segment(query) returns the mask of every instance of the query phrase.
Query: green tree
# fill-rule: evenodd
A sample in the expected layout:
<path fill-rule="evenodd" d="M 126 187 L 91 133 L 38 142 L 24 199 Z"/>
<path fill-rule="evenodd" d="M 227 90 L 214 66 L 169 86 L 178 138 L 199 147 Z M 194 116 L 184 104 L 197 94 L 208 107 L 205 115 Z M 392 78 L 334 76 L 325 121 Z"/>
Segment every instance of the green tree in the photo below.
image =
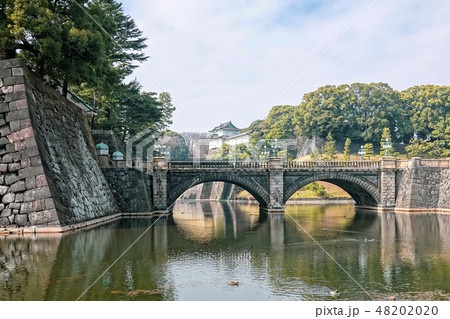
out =
<path fill-rule="evenodd" d="M 114 0 L 80 0 L 76 1 L 66 0 L 49 1 L 43 0 L 0 0 L 1 11 L 0 16 L 0 50 L 2 59 L 18 54 L 37 75 L 54 83 L 63 83 L 63 93 L 67 94 L 69 87 L 89 104 L 99 109 L 98 114 L 94 120 L 94 127 L 104 129 L 113 129 L 123 140 L 144 129 L 149 129 L 154 132 L 160 132 L 171 124 L 171 117 L 174 109 L 169 93 L 163 92 L 157 98 L 156 93 L 142 92 L 140 84 L 135 80 L 127 84 L 123 83 L 125 77 L 130 75 L 138 62 L 143 62 L 148 58 L 143 51 L 146 47 L 145 38 L 131 17 L 125 14 L 122 5 Z"/>
<path fill-rule="evenodd" d="M 347 161 L 350 160 L 350 149 L 351 139 L 349 138 L 347 138 L 345 142 L 343 155 L 343 159 Z"/>
<path fill-rule="evenodd" d="M 450 157 L 450 115 L 447 115 L 445 119 L 436 124 L 434 129 L 431 134 L 431 137 L 427 139 L 412 139 L 410 144 L 406 148 L 407 153 L 409 157 L 435 158 L 446 157 Z"/>
<path fill-rule="evenodd" d="M 7 13 L 9 13 L 14 2 L 13 0 L 0 0 L 0 55 L 0 59 L 8 59 L 16 57 L 16 49 L 18 45 L 15 39 L 12 35 L 10 30 L 7 26 L 11 24 L 11 20 Z"/>
<path fill-rule="evenodd" d="M 397 153 L 393 145 L 390 133 L 390 129 L 388 128 L 384 128 L 381 139 L 380 144 L 380 156 L 383 157 L 386 155 L 386 150 L 384 147 L 384 146 L 387 140 L 390 144 L 391 142 L 391 147 L 389 150 L 390 156 L 395 156 Z"/>
<path fill-rule="evenodd" d="M 313 148 L 315 149 L 311 152 L 310 157 L 310 158 L 312 161 L 323 160 L 323 157 L 321 152 L 319 148 Z"/>
<path fill-rule="evenodd" d="M 325 138 L 328 133 L 330 133 L 336 136 L 340 136 L 343 130 L 342 123 L 344 123 L 342 108 L 345 107 L 345 90 L 344 86 L 337 87 L 330 85 L 321 87 L 315 91 L 304 95 L 303 100 L 296 112 L 295 117 L 295 122 L 297 130 L 300 134 L 311 139 L 314 136 Z"/>
<path fill-rule="evenodd" d="M 104 129 L 112 129 L 124 140 L 132 136 L 145 129 L 148 129 L 155 133 L 164 130 L 170 123 L 170 117 L 173 111 L 170 101 L 170 97 L 167 93 L 161 94 L 163 100 L 156 98 L 156 93 L 141 92 L 141 86 L 136 80 L 132 82 L 118 86 L 114 93 L 113 98 L 108 99 L 108 107 L 101 108 L 97 116 L 95 128 Z"/>
<path fill-rule="evenodd" d="M 284 118 L 279 121 L 276 122 L 271 128 L 267 134 L 266 137 L 269 141 L 276 139 L 280 140 L 293 138 L 294 137 L 293 132 L 292 121 L 287 118 Z"/>
<path fill-rule="evenodd" d="M 308 190 L 313 191 L 314 194 L 319 197 L 327 197 L 327 195 L 326 188 L 322 185 L 317 182 L 313 182 L 303 187 L 301 190 Z"/>
<path fill-rule="evenodd" d="M 225 143 L 224 143 L 220 149 L 218 149 L 212 157 L 214 159 L 219 159 L 217 160 L 223 159 L 227 159 L 231 158 L 232 154 L 231 153 L 231 147 L 229 144 Z"/>
<path fill-rule="evenodd" d="M 252 131 L 261 131 L 263 129 L 264 125 L 264 121 L 262 120 L 254 120 L 249 126 L 249 127 L 242 129 L 241 132 Z"/>
<path fill-rule="evenodd" d="M 101 72 L 107 64 L 104 52 L 107 39 L 98 28 L 75 2 L 69 0 L 53 1 L 29 0 L 14 0 L 13 5 L 8 8 L 5 13 L 10 22 L 8 26 L 11 35 L 10 39 L 14 41 L 15 45 L 12 50 L 20 50 L 19 54 L 36 73 L 40 77 L 48 76 L 52 79 L 64 82 L 64 91 L 67 91 L 68 83 L 97 82 Z M 88 1 L 80 1 L 81 6 Z"/>
<path fill-rule="evenodd" d="M 159 108 L 160 110 L 160 118 L 154 120 L 156 130 L 160 130 L 164 129 L 170 125 L 172 124 L 172 115 L 176 108 L 174 107 L 172 103 L 172 99 L 170 93 L 166 92 L 161 92 L 158 97 L 158 100 L 160 104 Z M 150 93 L 145 93 L 148 94 Z"/>
<path fill-rule="evenodd" d="M 405 148 L 409 157 L 418 156 L 425 158 L 437 158 L 450 156 L 450 86 L 424 85 L 412 87 L 402 92 L 402 98 L 406 106 L 410 112 L 411 121 L 414 131 L 414 138 L 411 139 L 410 145 Z"/>
<path fill-rule="evenodd" d="M 450 115 L 450 86 L 424 85 L 419 86 L 415 86 L 401 92 L 403 101 L 410 114 L 412 127 L 416 138 L 424 140 L 431 138 L 432 139 L 437 139 L 432 134 L 435 129 L 442 123 L 446 121 L 446 117 Z"/>
<path fill-rule="evenodd" d="M 411 142 L 411 144 L 406 147 L 406 152 L 407 150 L 408 157 L 420 157 L 428 159 L 444 157 L 450 156 L 450 150 L 446 146 L 444 141 L 436 140 L 434 141 L 417 139 Z"/>
<path fill-rule="evenodd" d="M 251 135 L 249 148 L 256 151 L 256 144 L 262 139 L 266 139 L 270 141 L 277 139 L 281 140 L 286 139 L 291 139 L 295 138 L 294 127 L 294 118 L 295 110 L 299 107 L 287 105 L 280 105 L 273 107 L 264 121 L 258 120 L 252 122 L 248 128 L 241 130 L 244 131 L 252 131 Z"/>
<path fill-rule="evenodd" d="M 229 153 L 230 158 L 235 159 L 241 160 L 245 160 L 247 157 L 251 157 L 251 155 L 246 145 L 244 144 L 239 144 L 234 147 L 230 148 Z"/>
<path fill-rule="evenodd" d="M 368 84 L 356 83 L 349 86 L 353 96 L 356 96 L 356 103 L 352 108 L 352 112 L 347 115 L 356 117 L 355 127 L 351 128 L 350 131 L 357 130 L 363 141 L 374 143 L 381 139 L 382 132 L 385 127 L 389 127 L 392 132 L 396 132 L 395 141 L 407 141 L 410 137 L 410 133 L 408 130 L 408 119 L 407 114 L 402 105 L 400 93 L 392 89 L 387 83 L 374 83 Z"/>
<path fill-rule="evenodd" d="M 130 74 L 134 66 L 133 61 L 142 61 L 147 58 L 142 52 L 145 46 L 141 31 L 135 26 L 134 21 L 123 13 L 122 6 L 113 0 L 80 0 L 76 1 L 66 0 L 51 1 L 37 0 L 2 0 L 2 13 L 0 49 L 4 58 L 18 51 L 19 55 L 38 76 L 42 77 L 46 76 L 53 80 L 63 83 L 63 92 L 66 93 L 70 84 L 77 86 L 84 84 L 91 87 L 113 88 L 122 81 L 125 76 Z"/>
<path fill-rule="evenodd" d="M 313 92 L 304 95 L 303 100 L 294 117 L 297 130 L 299 134 L 310 138 L 317 136 L 324 138 L 330 132 L 339 141 L 343 141 L 346 136 L 355 141 L 376 142 L 381 138 L 383 128 L 388 127 L 397 134 L 393 140 L 400 141 L 408 140 L 411 134 L 408 130 L 408 117 L 402 105 L 399 92 L 395 91 L 385 83 L 373 83 L 369 84 L 355 83 L 353 84 L 336 86 L 330 85 L 320 88 Z"/>
<path fill-rule="evenodd" d="M 143 51 L 148 46 L 144 43 L 147 39 L 143 36 L 143 32 L 137 27 L 133 19 L 129 16 L 125 14 L 121 3 L 116 2 L 116 0 L 90 0 L 86 9 L 101 26 L 102 35 L 107 38 L 104 54 L 108 62 L 103 70 L 103 79 L 102 83 L 103 89 L 113 90 L 116 83 L 120 83 L 127 76 L 137 67 L 137 63 L 146 61 L 148 57 Z"/>
<path fill-rule="evenodd" d="M 170 94 L 166 92 L 160 93 L 158 98 L 156 93 L 148 92 L 141 92 L 142 86 L 135 80 L 127 84 L 122 84 L 116 85 L 114 90 L 108 94 L 101 94 L 93 88 L 86 87 L 78 92 L 82 98 L 92 105 L 98 107 L 98 113 L 94 119 L 94 128 L 99 129 L 112 130 L 124 140 L 145 129 L 149 129 L 154 133 L 161 132 L 167 128 L 172 122 L 171 118 L 172 114 L 175 109 L 172 104 Z"/>
<path fill-rule="evenodd" d="M 276 123 L 286 119 L 287 118 L 292 118 L 293 115 L 298 107 L 289 105 L 279 105 L 272 107 L 272 108 L 264 121 L 265 126 L 269 128 L 273 127 Z M 288 124 L 291 125 L 293 124 Z"/>
<path fill-rule="evenodd" d="M 366 153 L 364 156 L 365 159 L 369 160 L 374 157 L 374 153 L 373 144 L 371 143 L 367 143 L 364 145 L 364 149 Z"/>
<path fill-rule="evenodd" d="M 323 146 L 324 159 L 327 160 L 336 160 L 337 158 L 337 153 L 335 147 L 335 139 L 334 141 L 332 134 L 331 136 L 331 132 L 329 132 L 326 139 L 326 143 L 324 147 Z"/>

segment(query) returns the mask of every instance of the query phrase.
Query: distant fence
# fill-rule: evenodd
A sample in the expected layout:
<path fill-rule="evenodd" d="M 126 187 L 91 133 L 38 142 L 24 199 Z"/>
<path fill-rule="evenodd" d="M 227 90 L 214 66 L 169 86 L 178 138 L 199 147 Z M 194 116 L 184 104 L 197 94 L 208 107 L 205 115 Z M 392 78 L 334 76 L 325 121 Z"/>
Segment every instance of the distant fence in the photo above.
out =
<path fill-rule="evenodd" d="M 285 168 L 306 168 L 327 167 L 335 167 L 358 168 L 379 168 L 381 165 L 381 161 L 292 161 L 290 162 L 285 162 L 284 165 Z"/>
<path fill-rule="evenodd" d="M 199 162 L 191 161 L 172 161 L 168 163 L 168 169 L 175 168 L 258 168 L 262 169 L 269 168 L 269 161 L 238 161 L 234 162 L 226 161 L 203 161 Z M 331 168 L 334 167 L 357 168 L 379 168 L 381 161 L 289 161 L 283 163 L 283 168 L 306 168 L 327 167 Z"/>
<path fill-rule="evenodd" d="M 174 161 L 168 162 L 168 169 L 185 168 L 269 168 L 269 162 L 263 161 L 259 162 L 253 161 L 241 161 L 231 162 L 227 160 L 225 161 L 213 161 L 207 160 L 209 161 L 202 161 L 198 162 L 192 161 Z"/>
<path fill-rule="evenodd" d="M 219 160 L 205 160 L 201 161 L 187 160 L 185 161 L 171 161 L 167 162 L 167 167 L 170 169 L 196 169 L 219 168 L 231 168 L 266 169 L 270 168 L 270 161 L 241 161 Z M 287 161 L 282 164 L 284 169 L 298 169 L 321 168 L 380 168 L 384 167 L 381 160 L 376 160 L 370 161 L 366 160 L 364 161 Z M 394 168 L 404 168 L 413 167 L 413 165 L 425 167 L 450 168 L 450 159 L 420 159 L 414 165 L 414 160 L 393 160 L 390 162 L 394 166 L 388 166 Z M 141 162 L 141 166 L 151 169 L 153 164 L 150 162 Z"/>

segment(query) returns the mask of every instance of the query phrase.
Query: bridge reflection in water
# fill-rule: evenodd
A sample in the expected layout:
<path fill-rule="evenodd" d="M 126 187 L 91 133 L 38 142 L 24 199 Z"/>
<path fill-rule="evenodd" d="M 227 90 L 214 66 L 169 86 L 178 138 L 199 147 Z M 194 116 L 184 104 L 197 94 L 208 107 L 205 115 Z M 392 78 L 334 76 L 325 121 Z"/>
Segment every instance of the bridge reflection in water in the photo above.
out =
<path fill-rule="evenodd" d="M 354 283 L 304 232 L 287 214 L 260 214 L 258 205 L 223 202 L 177 202 L 172 216 L 163 217 L 84 295 L 83 299 L 108 300 L 322 300 L 336 299 L 327 293 L 333 288 L 342 291 L 338 298 L 359 300 L 368 299 Z M 408 298 L 449 298 L 450 244 L 450 215 L 431 214 L 423 215 L 384 213 L 356 210 L 353 205 L 328 205 L 316 206 L 288 205 L 286 211 L 332 255 L 362 286 L 377 298 L 384 299 L 393 293 Z M 78 298 L 121 253 L 155 221 L 151 219 L 124 219 L 96 228 L 56 237 L 0 237 L 0 300 L 42 299 L 49 300 L 61 299 L 72 300 Z M 226 285 L 228 280 L 239 280 L 239 288 Z"/>

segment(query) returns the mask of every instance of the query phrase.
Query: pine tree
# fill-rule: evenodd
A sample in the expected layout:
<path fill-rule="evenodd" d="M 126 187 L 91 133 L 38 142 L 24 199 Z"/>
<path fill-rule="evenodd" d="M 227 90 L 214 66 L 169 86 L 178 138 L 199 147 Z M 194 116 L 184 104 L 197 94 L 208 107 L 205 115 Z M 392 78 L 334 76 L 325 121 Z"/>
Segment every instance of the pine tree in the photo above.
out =
<path fill-rule="evenodd" d="M 344 150 L 343 155 L 343 159 L 347 161 L 350 160 L 350 146 L 351 142 L 350 138 L 347 138 L 345 142 Z"/>
<path fill-rule="evenodd" d="M 373 144 L 372 143 L 368 143 L 364 145 L 364 149 L 366 153 L 364 156 L 365 159 L 370 160 L 372 156 L 373 158 L 374 156 Z"/>
<path fill-rule="evenodd" d="M 8 27 L 9 24 L 11 24 L 11 20 L 7 14 L 10 9 L 13 5 L 13 0 L 0 0 L 0 55 L 0 59 L 8 59 L 16 57 L 17 44 Z"/>
<path fill-rule="evenodd" d="M 332 132 L 329 132 L 326 139 L 326 143 L 324 147 L 323 148 L 324 156 L 325 160 L 336 160 L 337 158 L 337 153 L 335 147 L 335 141 L 332 136 L 331 133 Z"/>
<path fill-rule="evenodd" d="M 322 155 L 321 150 L 320 148 L 314 148 L 310 155 L 310 159 L 313 161 L 323 161 L 324 159 Z"/>
<path fill-rule="evenodd" d="M 121 3 L 116 2 L 116 0 L 94 0 L 88 4 L 89 13 L 101 24 L 103 35 L 108 37 L 104 52 L 109 62 L 108 67 L 105 71 L 105 76 L 108 78 L 106 82 L 115 83 L 121 81 L 125 77 L 131 74 L 133 70 L 137 67 L 136 62 L 145 62 L 149 57 L 142 51 L 148 46 L 144 43 L 147 39 L 143 36 L 143 32 L 138 29 L 133 19 L 129 16 L 125 14 Z"/>
<path fill-rule="evenodd" d="M 219 160 L 223 159 L 227 159 L 231 158 L 232 154 L 232 150 L 230 145 L 226 143 L 224 143 L 221 148 L 216 151 L 216 152 L 212 157 L 213 159 L 217 159 Z"/>
<path fill-rule="evenodd" d="M 383 129 L 383 131 L 380 143 L 380 156 L 382 157 L 386 156 L 386 150 L 384 147 L 384 146 L 387 140 L 390 144 L 391 142 L 391 147 L 389 150 L 390 156 L 394 156 L 396 153 L 396 152 L 392 144 L 392 141 L 390 133 L 390 129 L 387 127 Z"/>
<path fill-rule="evenodd" d="M 407 153 L 409 158 L 414 157 L 421 157 L 427 159 L 446 157 L 450 157 L 450 149 L 446 148 L 445 141 L 438 140 L 434 141 L 415 139 L 417 140 L 412 140 L 410 144 L 406 148 Z"/>
<path fill-rule="evenodd" d="M 24 60 L 31 69 L 41 78 L 48 77 L 52 80 L 63 84 L 63 92 L 67 93 L 69 85 L 79 86 L 83 83 L 85 87 L 108 88 L 109 92 L 101 91 L 99 95 L 112 92 L 136 66 L 132 63 L 145 61 L 147 57 L 143 52 L 146 46 L 144 37 L 131 18 L 123 13 L 122 5 L 114 0 L 80 0 L 76 1 L 66 0 L 51 1 L 29 0 L 0 0 L 0 48 L 1 58 L 9 58 L 17 55 Z"/>
<path fill-rule="evenodd" d="M 19 57 L 23 58 L 30 67 L 41 77 L 47 76 L 64 84 L 64 92 L 67 92 L 68 84 L 87 82 L 98 83 L 102 76 L 102 71 L 108 63 L 104 53 L 105 45 L 108 39 L 92 21 L 82 8 L 87 1 L 80 1 L 80 7 L 77 2 L 66 0 L 54 1 L 16 0 L 5 11 L 6 19 L 10 21 L 7 26 L 9 31 L 10 41 L 14 41 L 14 46 L 9 48 L 19 52 Z"/>

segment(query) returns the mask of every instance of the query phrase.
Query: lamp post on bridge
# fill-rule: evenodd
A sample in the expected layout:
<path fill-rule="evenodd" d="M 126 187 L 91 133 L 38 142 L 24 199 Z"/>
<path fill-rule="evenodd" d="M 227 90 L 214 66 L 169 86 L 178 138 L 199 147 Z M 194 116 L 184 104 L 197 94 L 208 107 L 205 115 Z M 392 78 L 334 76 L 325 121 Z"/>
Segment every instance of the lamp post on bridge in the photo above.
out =
<path fill-rule="evenodd" d="M 279 147 L 280 149 L 280 143 L 279 143 L 277 138 L 275 138 L 273 142 L 270 144 L 272 144 L 272 148 L 274 152 L 274 157 L 278 157 Z"/>
<path fill-rule="evenodd" d="M 385 139 L 387 140 L 383 143 L 383 147 L 385 150 L 385 156 L 388 157 L 390 156 L 389 151 L 390 148 L 392 148 L 391 144 L 388 138 Z"/>
<path fill-rule="evenodd" d="M 267 149 L 266 145 L 264 145 L 264 147 L 263 151 L 261 151 L 260 155 L 260 159 L 263 155 L 265 157 L 263 158 L 267 161 L 270 156 L 270 150 Z"/>
<path fill-rule="evenodd" d="M 168 153 L 169 154 L 166 150 L 167 146 L 158 144 L 156 144 L 154 148 L 154 156 L 161 157 L 167 157 Z"/>
<path fill-rule="evenodd" d="M 364 147 L 362 144 L 361 147 L 359 151 L 358 150 L 358 155 L 359 153 L 361 157 L 360 158 L 361 161 L 364 161 L 364 156 L 366 153 L 365 149 L 364 151 Z"/>

